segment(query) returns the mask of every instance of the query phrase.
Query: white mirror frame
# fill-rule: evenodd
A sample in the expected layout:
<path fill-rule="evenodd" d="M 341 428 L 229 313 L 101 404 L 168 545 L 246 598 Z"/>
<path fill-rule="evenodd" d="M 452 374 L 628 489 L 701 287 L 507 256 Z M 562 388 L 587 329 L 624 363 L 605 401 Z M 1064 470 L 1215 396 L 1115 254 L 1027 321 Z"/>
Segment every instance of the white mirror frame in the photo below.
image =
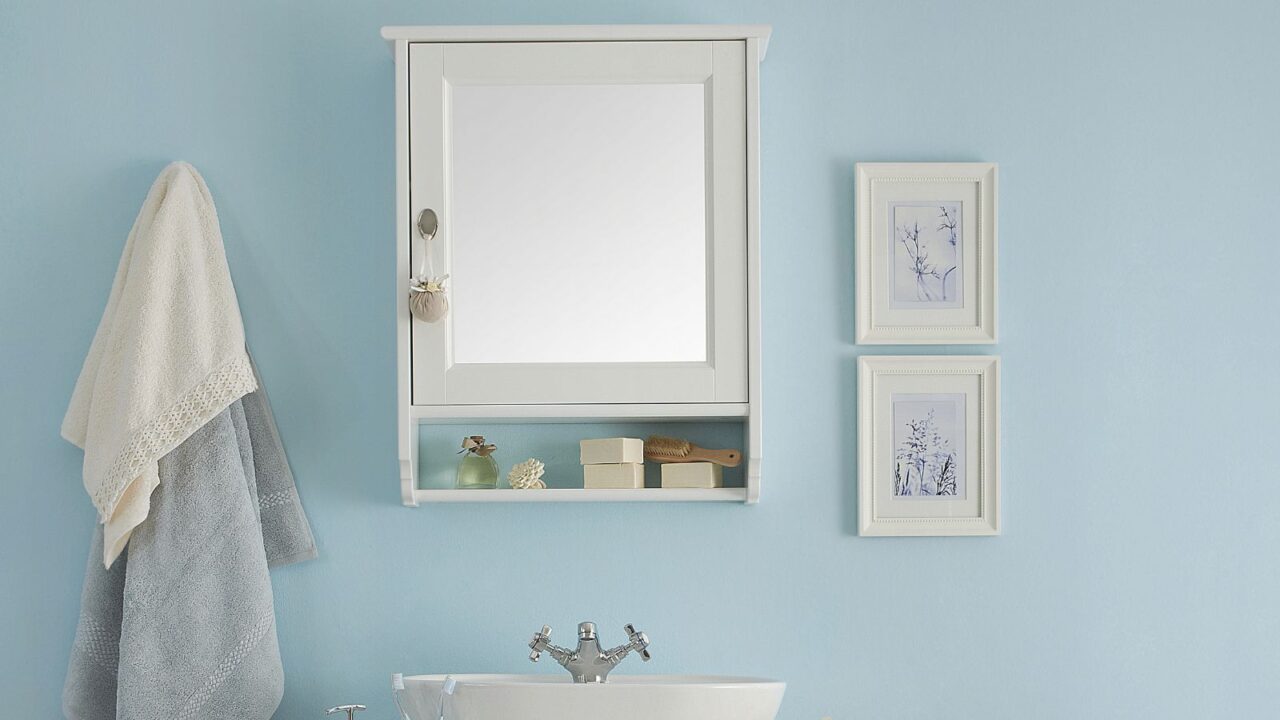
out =
<path fill-rule="evenodd" d="M 410 327 L 413 352 L 413 403 L 421 405 L 743 402 L 747 400 L 746 235 L 746 50 L 744 40 L 617 43 L 539 42 L 413 42 L 409 49 L 410 214 L 429 207 L 440 213 L 440 229 L 432 244 L 434 267 L 452 273 L 455 241 L 453 230 L 451 98 L 455 87 L 471 85 L 536 86 L 546 84 L 698 84 L 706 94 L 707 291 L 705 359 L 688 362 L 590 362 L 462 363 L 456 357 L 455 321 L 463 314 L 457 309 L 437 323 L 414 322 Z"/>

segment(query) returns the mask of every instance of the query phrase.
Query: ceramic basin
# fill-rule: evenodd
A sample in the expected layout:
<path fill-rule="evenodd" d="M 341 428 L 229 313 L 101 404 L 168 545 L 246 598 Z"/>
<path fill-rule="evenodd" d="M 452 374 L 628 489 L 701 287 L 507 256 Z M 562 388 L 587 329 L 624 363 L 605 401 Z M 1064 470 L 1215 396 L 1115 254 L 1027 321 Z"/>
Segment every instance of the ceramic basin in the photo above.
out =
<path fill-rule="evenodd" d="M 506 675 L 464 674 L 405 676 L 405 690 L 400 693 L 400 702 L 412 720 L 440 720 L 443 702 L 443 720 L 774 720 L 786 687 L 783 682 L 744 677 L 649 675 L 633 676 L 611 675 L 605 684 L 573 684 L 569 675 Z M 456 683 L 452 694 L 443 693 L 446 677 L 452 677 Z"/>

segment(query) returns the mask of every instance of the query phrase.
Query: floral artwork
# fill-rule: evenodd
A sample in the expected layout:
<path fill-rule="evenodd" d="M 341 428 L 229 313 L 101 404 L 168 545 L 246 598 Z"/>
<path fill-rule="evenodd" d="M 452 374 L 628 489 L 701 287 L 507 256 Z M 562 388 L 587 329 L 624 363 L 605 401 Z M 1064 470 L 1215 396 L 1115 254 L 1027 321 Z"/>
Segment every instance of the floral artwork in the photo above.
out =
<path fill-rule="evenodd" d="M 956 202 L 911 203 L 890 203 L 892 224 L 890 229 L 891 255 L 890 269 L 891 307 L 961 307 L 963 298 L 962 271 L 961 204 Z"/>
<path fill-rule="evenodd" d="M 892 396 L 894 460 L 893 495 L 897 498 L 942 498 L 951 500 L 965 498 L 965 469 L 964 464 L 965 432 L 965 396 L 961 394 L 896 394 Z"/>

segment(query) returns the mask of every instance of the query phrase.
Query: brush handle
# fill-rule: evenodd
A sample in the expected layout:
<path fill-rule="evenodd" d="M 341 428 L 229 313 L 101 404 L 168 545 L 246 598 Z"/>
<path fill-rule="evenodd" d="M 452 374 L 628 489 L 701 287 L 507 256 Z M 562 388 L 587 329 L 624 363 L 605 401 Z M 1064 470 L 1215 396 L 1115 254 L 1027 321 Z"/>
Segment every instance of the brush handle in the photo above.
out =
<path fill-rule="evenodd" d="M 741 461 L 741 454 L 738 450 L 726 449 L 705 449 L 695 445 L 691 447 L 689 452 L 685 455 L 680 457 L 645 453 L 646 459 L 658 462 L 669 463 L 709 462 L 726 467 L 737 467 Z"/>

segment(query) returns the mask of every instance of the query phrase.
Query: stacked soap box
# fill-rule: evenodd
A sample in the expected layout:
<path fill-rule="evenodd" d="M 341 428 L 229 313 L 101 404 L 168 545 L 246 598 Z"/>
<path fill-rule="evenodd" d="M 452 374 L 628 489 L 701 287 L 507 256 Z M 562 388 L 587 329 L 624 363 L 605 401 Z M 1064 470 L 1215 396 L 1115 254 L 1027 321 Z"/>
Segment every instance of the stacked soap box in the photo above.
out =
<path fill-rule="evenodd" d="M 644 461 L 643 441 L 635 438 L 606 438 L 580 441 L 580 457 L 584 475 L 584 489 L 640 489 L 644 487 Z"/>
<path fill-rule="evenodd" d="M 720 465 L 708 462 L 691 462 L 687 463 L 665 463 L 661 465 L 661 488 L 718 488 L 723 487 L 723 471 Z"/>

